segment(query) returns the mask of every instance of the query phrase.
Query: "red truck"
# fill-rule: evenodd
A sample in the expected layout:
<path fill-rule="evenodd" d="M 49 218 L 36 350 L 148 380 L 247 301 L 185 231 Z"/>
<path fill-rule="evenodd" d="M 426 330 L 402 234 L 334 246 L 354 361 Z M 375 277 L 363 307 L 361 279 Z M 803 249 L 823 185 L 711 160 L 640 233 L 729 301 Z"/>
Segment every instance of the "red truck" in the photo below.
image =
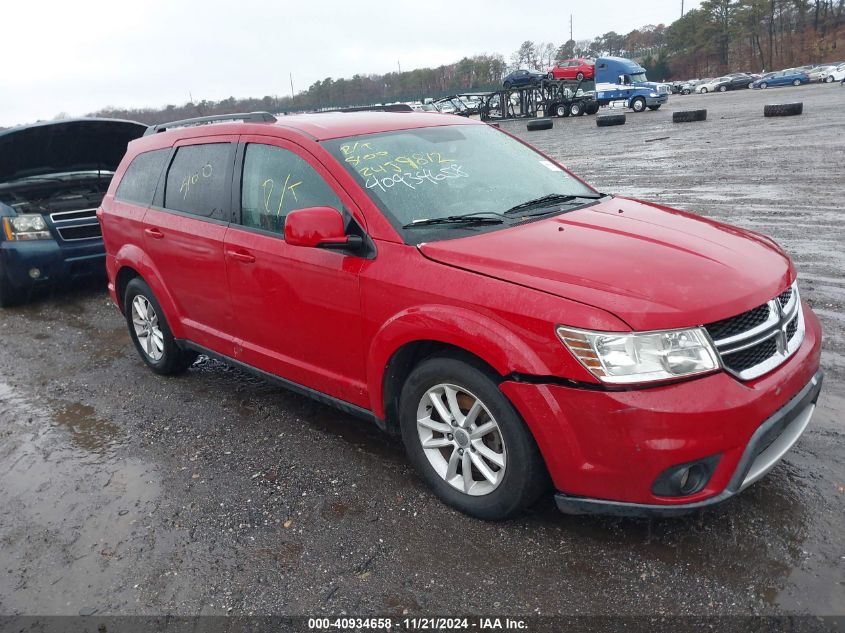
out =
<path fill-rule="evenodd" d="M 705 507 L 733 496 L 767 472 L 799 438 L 810 419 L 821 388 L 819 320 L 800 298 L 795 267 L 782 248 L 765 236 L 663 206 L 598 192 L 553 160 L 501 130 L 473 120 L 426 113 L 355 112 L 274 117 L 259 113 L 157 126 L 129 146 L 98 212 L 107 253 L 108 285 L 142 360 L 157 374 L 184 371 L 199 353 L 218 358 L 401 434 L 411 462 L 442 500 L 477 518 L 498 519 L 518 513 L 553 485 L 558 508 L 568 513 L 673 514 Z"/>

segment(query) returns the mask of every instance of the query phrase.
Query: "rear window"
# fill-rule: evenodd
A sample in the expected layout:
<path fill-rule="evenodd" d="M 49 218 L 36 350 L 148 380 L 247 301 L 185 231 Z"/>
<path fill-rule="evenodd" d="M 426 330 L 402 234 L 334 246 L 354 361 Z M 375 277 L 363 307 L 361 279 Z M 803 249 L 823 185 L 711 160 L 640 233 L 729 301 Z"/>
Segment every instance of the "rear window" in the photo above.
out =
<path fill-rule="evenodd" d="M 142 153 L 135 157 L 124 174 L 115 194 L 116 199 L 148 206 L 151 204 L 160 175 L 170 150 L 168 148 Z"/>
<path fill-rule="evenodd" d="M 216 143 L 179 147 L 169 169 L 166 183 L 164 203 L 165 208 L 211 219 L 228 220 L 230 175 L 229 170 L 233 161 L 233 146 L 229 143 Z"/>

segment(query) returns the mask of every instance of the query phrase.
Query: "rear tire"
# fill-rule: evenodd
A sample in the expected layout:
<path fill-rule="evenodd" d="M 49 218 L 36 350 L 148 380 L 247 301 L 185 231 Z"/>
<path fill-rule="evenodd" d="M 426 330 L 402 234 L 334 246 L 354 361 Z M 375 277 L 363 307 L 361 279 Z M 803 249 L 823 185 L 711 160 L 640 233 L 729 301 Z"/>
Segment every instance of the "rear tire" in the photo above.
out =
<path fill-rule="evenodd" d="M 579 72 L 576 74 L 576 78 L 578 81 L 582 81 L 584 78 L 584 76 L 583 72 Z"/>
<path fill-rule="evenodd" d="M 501 520 L 515 515 L 534 503 L 547 487 L 548 478 L 542 458 L 532 436 L 514 408 L 500 391 L 493 375 L 481 366 L 448 357 L 435 357 L 424 361 L 413 370 L 404 385 L 400 396 L 400 425 L 402 437 L 409 459 L 426 482 L 443 502 L 469 515 L 486 520 Z"/>
<path fill-rule="evenodd" d="M 554 109 L 555 116 L 563 118 L 569 116 L 570 113 L 569 108 L 566 104 L 557 104 Z"/>
<path fill-rule="evenodd" d="M 832 83 L 834 80 L 833 76 L 831 75 L 829 76 L 828 76 L 824 79 L 825 83 Z"/>
<path fill-rule="evenodd" d="M 584 108 L 582 103 L 578 102 L 573 102 L 570 107 L 570 112 L 571 116 L 575 117 L 576 116 L 580 116 L 584 114 Z"/>
<path fill-rule="evenodd" d="M 762 89 L 766 89 L 768 86 L 769 85 L 765 82 L 762 82 L 759 87 Z"/>
<path fill-rule="evenodd" d="M 702 88 L 700 91 L 701 94 L 705 94 L 708 93 L 708 89 L 706 88 Z"/>
<path fill-rule="evenodd" d="M 801 81 L 797 79 L 793 81 L 793 85 L 796 86 L 796 87 L 801 85 Z"/>
<path fill-rule="evenodd" d="M 727 91 L 727 87 L 725 86 L 720 86 L 719 89 L 720 92 L 724 92 Z"/>
<path fill-rule="evenodd" d="M 510 90 L 512 86 L 512 83 L 509 81 L 505 81 L 503 84 L 503 88 L 506 90 Z"/>
<path fill-rule="evenodd" d="M 152 371 L 161 375 L 170 375 L 180 373 L 186 370 L 196 358 L 197 353 L 181 349 L 177 344 L 160 305 L 147 283 L 137 276 L 128 283 L 124 300 L 124 312 L 130 336 L 141 358 Z"/>

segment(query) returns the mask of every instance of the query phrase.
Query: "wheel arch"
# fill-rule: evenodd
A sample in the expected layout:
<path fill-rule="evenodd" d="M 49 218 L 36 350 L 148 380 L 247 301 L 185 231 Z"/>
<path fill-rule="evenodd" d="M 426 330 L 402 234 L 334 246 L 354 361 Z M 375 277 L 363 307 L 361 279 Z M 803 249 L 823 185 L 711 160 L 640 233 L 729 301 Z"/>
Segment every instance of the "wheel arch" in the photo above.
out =
<path fill-rule="evenodd" d="M 439 354 L 453 355 L 464 359 L 499 380 L 513 372 L 543 375 L 550 371 L 536 353 L 509 328 L 494 319 L 483 316 L 470 310 L 443 306 L 428 306 L 406 311 L 387 321 L 374 336 L 367 363 L 367 370 L 371 407 L 377 418 L 383 419 L 389 428 L 395 422 L 397 399 L 403 383 L 415 366 L 424 359 Z"/>
<path fill-rule="evenodd" d="M 125 245 L 115 256 L 116 265 L 115 284 L 115 292 L 118 303 L 118 308 L 125 313 L 125 307 L 123 303 L 126 287 L 133 278 L 141 278 L 151 289 L 163 310 L 174 337 L 179 338 L 184 338 L 181 323 L 181 314 L 174 299 L 163 283 L 156 267 L 144 251 L 134 245 Z"/>

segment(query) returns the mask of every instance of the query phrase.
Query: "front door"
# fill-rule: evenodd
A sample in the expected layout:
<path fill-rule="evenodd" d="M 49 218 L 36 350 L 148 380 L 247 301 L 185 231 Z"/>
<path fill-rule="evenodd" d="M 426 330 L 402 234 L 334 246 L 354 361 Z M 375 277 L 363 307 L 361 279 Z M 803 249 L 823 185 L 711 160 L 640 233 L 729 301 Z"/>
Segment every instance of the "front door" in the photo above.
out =
<path fill-rule="evenodd" d="M 225 245 L 229 286 L 239 330 L 238 359 L 291 381 L 368 409 L 358 273 L 368 260 L 341 252 L 287 245 L 284 239 L 285 216 L 292 210 L 318 206 L 329 206 L 342 211 L 351 223 L 353 208 L 352 202 L 319 162 L 297 145 L 277 138 L 242 137 L 242 177 L 240 181 L 240 222 L 229 229 Z"/>

